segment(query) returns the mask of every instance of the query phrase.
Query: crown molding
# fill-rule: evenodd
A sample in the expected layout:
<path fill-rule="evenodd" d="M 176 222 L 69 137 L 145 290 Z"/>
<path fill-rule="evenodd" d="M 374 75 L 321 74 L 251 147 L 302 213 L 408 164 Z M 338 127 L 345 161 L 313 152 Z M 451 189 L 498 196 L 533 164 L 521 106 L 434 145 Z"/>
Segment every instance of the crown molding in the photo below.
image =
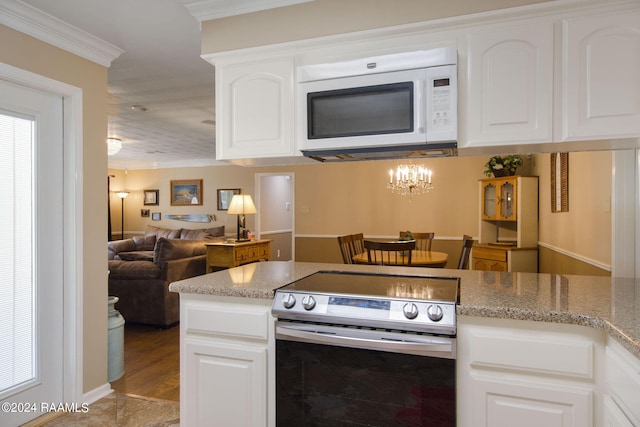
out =
<path fill-rule="evenodd" d="M 309 2 L 315 0 L 181 0 L 184 6 L 200 23 L 204 21 L 254 12 L 275 8 Z"/>
<path fill-rule="evenodd" d="M 117 47 L 42 11 L 18 0 L 0 0 L 0 24 L 21 32 L 54 46 L 106 67 L 110 67 L 112 61 L 119 57 L 125 51 Z"/>

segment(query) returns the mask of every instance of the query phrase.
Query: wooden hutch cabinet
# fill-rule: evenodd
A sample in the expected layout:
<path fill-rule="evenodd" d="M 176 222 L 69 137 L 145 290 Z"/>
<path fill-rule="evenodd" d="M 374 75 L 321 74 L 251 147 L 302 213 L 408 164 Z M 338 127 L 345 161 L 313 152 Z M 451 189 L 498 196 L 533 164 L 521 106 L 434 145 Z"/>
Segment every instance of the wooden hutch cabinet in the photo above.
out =
<path fill-rule="evenodd" d="M 537 249 L 538 237 L 538 177 L 509 176 L 480 180 L 479 188 L 480 196 L 480 211 L 479 242 L 473 247 L 471 257 L 471 268 L 475 270 L 534 272 L 538 270 L 538 253 Z"/>

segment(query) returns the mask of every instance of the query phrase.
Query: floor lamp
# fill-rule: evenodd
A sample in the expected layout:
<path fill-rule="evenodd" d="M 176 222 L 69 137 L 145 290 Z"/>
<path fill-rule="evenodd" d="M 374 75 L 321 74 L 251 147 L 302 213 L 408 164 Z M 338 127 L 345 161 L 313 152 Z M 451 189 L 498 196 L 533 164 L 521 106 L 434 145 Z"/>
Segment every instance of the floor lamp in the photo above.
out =
<path fill-rule="evenodd" d="M 129 192 L 123 191 L 121 191 L 117 193 L 117 197 L 121 198 L 121 215 L 122 239 L 123 241 L 125 237 L 124 216 L 124 202 L 125 198 L 129 195 Z"/>
<path fill-rule="evenodd" d="M 245 228 L 245 214 L 254 214 L 258 212 L 250 195 L 233 195 L 229 205 L 227 213 L 230 214 L 238 214 L 237 234 L 237 238 L 236 242 L 244 242 L 248 241 Z"/>

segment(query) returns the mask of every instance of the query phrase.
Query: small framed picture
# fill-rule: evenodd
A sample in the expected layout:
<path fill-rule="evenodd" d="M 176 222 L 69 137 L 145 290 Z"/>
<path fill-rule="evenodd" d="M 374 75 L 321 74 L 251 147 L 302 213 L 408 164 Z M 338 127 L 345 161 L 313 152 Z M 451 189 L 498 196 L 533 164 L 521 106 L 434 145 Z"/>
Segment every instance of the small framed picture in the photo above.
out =
<path fill-rule="evenodd" d="M 217 210 L 228 210 L 229 205 L 233 196 L 233 195 L 240 194 L 241 189 L 217 189 Z"/>
<path fill-rule="evenodd" d="M 170 180 L 171 194 L 171 206 L 199 205 L 203 205 L 203 180 Z"/>
<path fill-rule="evenodd" d="M 141 209 L 141 217 L 149 217 L 150 215 L 150 210 L 148 209 Z"/>
<path fill-rule="evenodd" d="M 155 189 L 156 190 L 143 190 L 144 198 L 142 203 L 146 206 L 159 205 L 159 190 Z"/>
<path fill-rule="evenodd" d="M 160 221 L 161 219 L 161 213 L 159 212 L 153 212 L 151 215 L 151 219 L 154 221 Z"/>

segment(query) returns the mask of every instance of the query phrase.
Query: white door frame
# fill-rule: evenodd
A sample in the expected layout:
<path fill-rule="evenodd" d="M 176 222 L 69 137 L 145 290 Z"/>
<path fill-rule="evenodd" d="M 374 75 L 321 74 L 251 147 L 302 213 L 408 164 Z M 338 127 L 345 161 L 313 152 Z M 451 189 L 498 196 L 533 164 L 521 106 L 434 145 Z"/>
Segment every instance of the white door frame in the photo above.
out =
<path fill-rule="evenodd" d="M 55 94 L 63 97 L 63 112 L 64 116 L 63 131 L 63 157 L 64 161 L 63 182 L 64 199 L 63 204 L 64 217 L 63 292 L 64 313 L 63 322 L 63 361 L 63 400 L 68 403 L 83 403 L 83 331 L 82 300 L 83 252 L 82 248 L 83 224 L 83 214 L 82 137 L 82 89 L 0 62 L 0 79 L 39 90 Z"/>

